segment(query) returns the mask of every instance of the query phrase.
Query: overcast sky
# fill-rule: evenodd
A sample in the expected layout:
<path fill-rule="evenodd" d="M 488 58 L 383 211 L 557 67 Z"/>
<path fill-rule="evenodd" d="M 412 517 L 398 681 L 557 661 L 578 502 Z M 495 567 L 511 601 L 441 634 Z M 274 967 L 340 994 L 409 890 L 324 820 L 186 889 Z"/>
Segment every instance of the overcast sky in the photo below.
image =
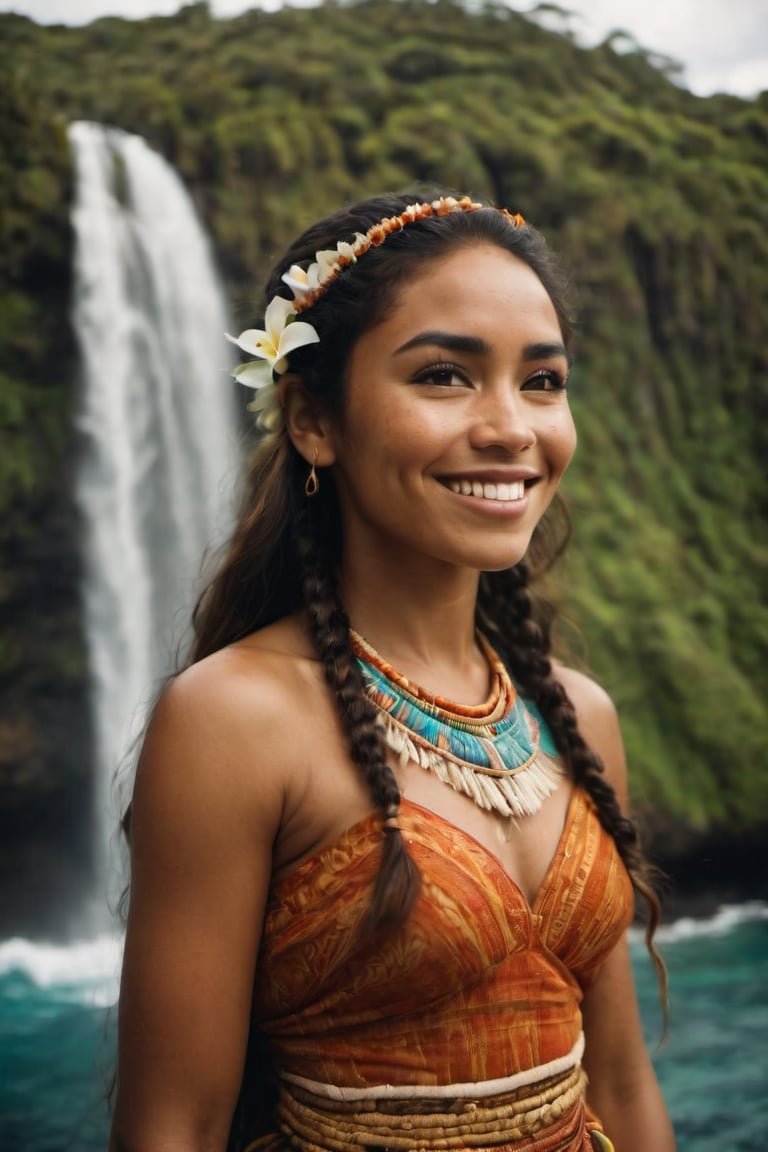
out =
<path fill-rule="evenodd" d="M 617 27 L 632 33 L 643 47 L 674 58 L 685 66 L 685 80 L 690 88 L 702 95 L 717 91 L 728 91 L 749 97 L 768 88 L 768 0 L 561 0 L 561 7 L 574 12 L 573 29 L 585 44 L 595 43 Z M 83 24 L 104 15 L 119 15 L 130 18 L 172 14 L 181 6 L 178 0 L 0 0 L 0 11 L 17 11 L 43 23 Z M 278 8 L 280 0 L 266 0 L 259 6 L 251 0 L 212 0 L 211 7 L 216 16 L 230 16 L 255 6 Z M 534 6 L 530 0 L 513 0 L 511 6 L 523 11 Z"/>

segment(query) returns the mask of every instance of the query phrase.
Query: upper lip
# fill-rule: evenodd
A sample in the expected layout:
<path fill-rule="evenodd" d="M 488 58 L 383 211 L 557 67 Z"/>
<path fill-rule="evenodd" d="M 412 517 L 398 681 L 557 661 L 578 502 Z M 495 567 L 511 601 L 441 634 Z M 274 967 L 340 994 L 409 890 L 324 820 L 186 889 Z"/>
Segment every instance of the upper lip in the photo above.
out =
<path fill-rule="evenodd" d="M 441 482 L 466 480 L 471 482 L 492 483 L 513 483 L 524 482 L 539 479 L 539 474 L 536 470 L 529 468 L 515 468 L 513 469 L 489 469 L 480 471 L 476 470 L 458 471 L 441 475 L 437 477 Z"/>

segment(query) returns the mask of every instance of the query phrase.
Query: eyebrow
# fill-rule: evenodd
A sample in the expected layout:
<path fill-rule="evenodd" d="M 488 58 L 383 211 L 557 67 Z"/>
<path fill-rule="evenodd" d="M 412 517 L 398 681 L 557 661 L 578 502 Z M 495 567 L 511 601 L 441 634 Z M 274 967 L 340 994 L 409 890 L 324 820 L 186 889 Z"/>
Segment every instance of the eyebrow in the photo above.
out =
<path fill-rule="evenodd" d="M 489 355 L 492 351 L 492 346 L 479 337 L 462 335 L 438 330 L 430 330 L 418 334 L 397 349 L 395 356 L 415 348 L 427 345 L 438 346 L 454 352 L 475 355 Z M 571 357 L 564 345 L 559 342 L 539 342 L 527 345 L 523 348 L 522 357 L 525 361 L 563 357 L 571 364 Z"/>

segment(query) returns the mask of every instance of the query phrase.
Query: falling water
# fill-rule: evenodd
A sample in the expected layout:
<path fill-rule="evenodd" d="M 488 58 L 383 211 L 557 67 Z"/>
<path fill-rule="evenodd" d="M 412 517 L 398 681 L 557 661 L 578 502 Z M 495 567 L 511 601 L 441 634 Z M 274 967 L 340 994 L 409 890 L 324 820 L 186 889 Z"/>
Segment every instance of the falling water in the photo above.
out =
<path fill-rule="evenodd" d="M 175 664 L 176 648 L 184 641 L 205 548 L 226 529 L 226 490 L 236 465 L 235 413 L 224 348 L 225 310 L 209 247 L 189 197 L 174 170 L 138 136 L 80 121 L 69 128 L 77 178 L 73 220 L 76 237 L 75 326 L 81 353 L 83 386 L 77 422 L 82 441 L 77 492 L 85 533 L 85 618 L 91 665 L 96 767 L 101 783 L 98 799 L 99 847 L 104 865 L 117 824 L 117 803 L 112 799 L 114 773 L 142 722 L 157 687 Z"/>

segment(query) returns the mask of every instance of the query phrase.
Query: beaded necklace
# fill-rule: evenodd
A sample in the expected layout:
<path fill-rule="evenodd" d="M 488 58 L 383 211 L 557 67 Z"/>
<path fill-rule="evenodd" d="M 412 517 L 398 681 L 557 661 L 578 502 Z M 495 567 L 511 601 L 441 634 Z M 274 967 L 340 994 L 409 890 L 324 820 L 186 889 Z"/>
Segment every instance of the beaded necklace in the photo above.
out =
<path fill-rule="evenodd" d="M 351 643 L 365 682 L 366 692 L 378 710 L 377 723 L 382 727 L 387 745 L 400 756 L 401 765 L 411 760 L 437 776 L 444 783 L 473 800 L 481 808 L 495 811 L 508 818 L 534 814 L 557 787 L 564 773 L 550 732 L 535 708 L 521 699 L 502 661 L 481 633 L 477 637 L 490 671 L 492 687 L 488 700 L 477 706 L 460 705 L 425 691 L 392 668 L 359 634 L 350 629 Z"/>

